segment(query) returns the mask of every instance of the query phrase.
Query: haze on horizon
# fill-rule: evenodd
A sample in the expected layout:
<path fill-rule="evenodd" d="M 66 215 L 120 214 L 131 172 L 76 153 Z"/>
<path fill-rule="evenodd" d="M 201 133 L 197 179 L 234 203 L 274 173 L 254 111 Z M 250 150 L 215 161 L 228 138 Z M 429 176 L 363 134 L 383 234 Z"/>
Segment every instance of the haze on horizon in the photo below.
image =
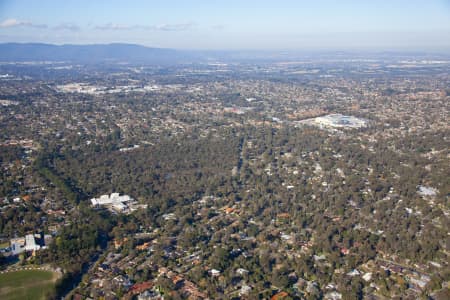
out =
<path fill-rule="evenodd" d="M 353 0 L 333 1 L 329 0 L 307 1 L 284 0 L 280 1 L 257 0 L 241 1 L 237 0 L 223 1 L 180 0 L 148 1 L 131 0 L 127 1 L 92 1 L 82 0 L 52 1 L 0 0 L 0 42 L 38 42 L 59 44 L 132 43 L 153 47 L 188 49 L 236 50 L 241 49 L 276 50 L 364 50 L 450 50 L 450 1 L 440 0 L 357 1 Z"/>

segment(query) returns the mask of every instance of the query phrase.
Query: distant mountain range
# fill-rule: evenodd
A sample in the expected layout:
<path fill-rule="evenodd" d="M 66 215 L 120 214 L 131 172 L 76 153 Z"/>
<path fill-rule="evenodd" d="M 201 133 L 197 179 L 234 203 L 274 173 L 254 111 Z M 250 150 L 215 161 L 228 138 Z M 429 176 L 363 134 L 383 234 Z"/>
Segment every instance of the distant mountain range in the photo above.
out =
<path fill-rule="evenodd" d="M 0 45 L 0 61 L 6 62 L 41 61 L 67 61 L 83 63 L 119 62 L 123 61 L 130 62 L 160 64 L 173 64 L 193 61 L 198 59 L 194 52 L 161 48 L 153 48 L 132 44 L 119 44 L 121 43 L 109 44 L 77 45 L 57 45 L 38 43 L 5 43 Z"/>
<path fill-rule="evenodd" d="M 406 59 L 412 57 L 420 57 L 426 59 L 430 57 L 436 58 L 448 58 L 448 54 L 444 55 L 430 54 L 422 52 L 376 51 L 334 51 L 330 50 L 324 51 L 267 51 L 261 50 L 227 51 L 208 51 L 180 50 L 164 48 L 155 48 L 132 44 L 115 43 L 109 44 L 74 45 L 58 45 L 39 43 L 0 43 L 0 62 L 50 61 L 64 61 L 78 63 L 94 63 L 117 62 L 154 64 L 164 65 L 197 62 L 212 62 L 216 61 L 229 62 L 239 62 L 258 61 L 266 62 L 317 59 L 336 59 L 341 60 L 346 58 L 357 59 L 375 58 L 385 60 Z"/>

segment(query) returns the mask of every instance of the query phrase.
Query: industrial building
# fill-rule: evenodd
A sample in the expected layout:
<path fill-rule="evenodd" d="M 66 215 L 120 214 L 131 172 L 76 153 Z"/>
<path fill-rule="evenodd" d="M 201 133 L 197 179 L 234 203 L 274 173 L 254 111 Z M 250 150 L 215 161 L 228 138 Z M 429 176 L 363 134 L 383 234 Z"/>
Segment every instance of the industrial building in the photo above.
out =
<path fill-rule="evenodd" d="M 130 210 L 131 210 L 132 205 L 136 204 L 136 201 L 128 195 L 124 195 L 120 196 L 119 193 L 111 193 L 111 195 L 103 195 L 98 198 L 92 198 L 91 201 L 92 206 L 97 207 L 104 207 L 117 212 L 126 212 Z"/>
<path fill-rule="evenodd" d="M 34 234 L 28 234 L 24 237 L 19 237 L 10 239 L 10 244 L 9 251 L 11 255 L 17 255 L 23 252 L 32 252 L 47 248 L 46 245 L 50 243 L 52 239 L 50 235 Z"/>
<path fill-rule="evenodd" d="M 350 128 L 359 128 L 366 127 L 368 123 L 364 120 L 353 116 L 348 116 L 340 114 L 331 114 L 324 116 L 318 117 L 314 119 L 314 122 L 320 125 L 328 127 L 343 128 L 345 127 Z"/>

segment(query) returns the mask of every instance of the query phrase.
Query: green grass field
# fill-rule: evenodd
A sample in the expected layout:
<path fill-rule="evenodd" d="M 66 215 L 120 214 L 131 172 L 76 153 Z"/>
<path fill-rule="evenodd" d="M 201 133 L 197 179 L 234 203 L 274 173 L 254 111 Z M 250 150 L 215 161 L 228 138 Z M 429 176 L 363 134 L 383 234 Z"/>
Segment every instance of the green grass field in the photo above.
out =
<path fill-rule="evenodd" d="M 21 299 L 45 299 L 45 295 L 54 288 L 54 284 L 56 276 L 55 274 L 49 271 L 35 270 L 24 270 L 26 271 L 9 272 L 11 273 L 0 274 L 0 299 L 4 300 Z"/>

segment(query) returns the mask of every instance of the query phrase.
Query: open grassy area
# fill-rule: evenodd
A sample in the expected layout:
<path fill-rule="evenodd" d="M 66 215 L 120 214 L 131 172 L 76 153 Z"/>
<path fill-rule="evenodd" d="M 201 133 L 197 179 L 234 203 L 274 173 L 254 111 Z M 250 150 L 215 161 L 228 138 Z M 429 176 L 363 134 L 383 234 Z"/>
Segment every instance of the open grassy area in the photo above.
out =
<path fill-rule="evenodd" d="M 19 271 L 2 274 L 0 274 L 0 299 L 6 300 L 19 299 L 45 299 L 45 295 L 54 288 L 54 284 L 56 276 L 53 272 L 38 270 L 26 270 L 22 271 Z"/>

